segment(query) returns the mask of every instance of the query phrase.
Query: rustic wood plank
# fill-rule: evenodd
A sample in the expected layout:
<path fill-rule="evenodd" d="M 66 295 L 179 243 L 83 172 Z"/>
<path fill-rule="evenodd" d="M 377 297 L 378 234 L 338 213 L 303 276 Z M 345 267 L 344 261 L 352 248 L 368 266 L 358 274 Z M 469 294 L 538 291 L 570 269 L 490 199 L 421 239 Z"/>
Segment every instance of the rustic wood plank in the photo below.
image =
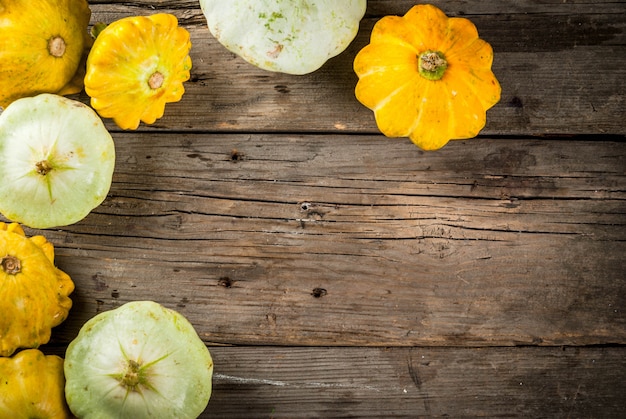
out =
<path fill-rule="evenodd" d="M 529 347 L 507 348 L 320 348 L 255 346 L 251 347 L 208 347 L 214 360 L 213 394 L 202 418 L 288 418 L 299 417 L 343 418 L 488 417 L 621 418 L 625 409 L 626 350 L 622 347 L 571 347 L 553 348 Z M 46 347 L 46 352 L 63 356 L 64 348 Z"/>
<path fill-rule="evenodd" d="M 130 300 L 151 299 L 179 309 L 194 322 L 205 341 L 234 344 L 330 345 L 564 345 L 624 343 L 626 339 L 624 256 L 625 248 L 626 143 L 590 141 L 474 140 L 453 143 L 437 153 L 423 153 L 406 141 L 388 140 L 378 136 L 211 135 L 197 134 L 162 135 L 129 133 L 115 135 L 119 158 L 110 197 L 81 223 L 45 234 L 57 245 L 58 263 L 78 283 L 72 316 L 59 330 L 56 339 L 66 343 L 90 316 Z"/>
<path fill-rule="evenodd" d="M 580 14 L 619 14 L 624 12 L 623 2 L 611 0 L 490 0 L 481 1 L 451 0 L 434 0 L 428 2 L 446 11 L 450 15 L 456 16 L 488 14 L 561 14 L 567 15 Z M 417 2 L 413 0 L 368 0 L 368 15 L 379 16 L 390 14 L 402 15 Z M 163 5 L 168 3 L 164 0 Z"/>
<path fill-rule="evenodd" d="M 491 43 L 495 50 L 494 71 L 503 86 L 502 101 L 489 112 L 484 135 L 609 134 L 626 134 L 623 122 L 626 70 L 625 37 L 626 17 L 619 2 L 575 2 L 545 1 L 494 2 L 455 2 L 438 5 L 453 15 L 467 15 L 476 24 L 482 37 Z M 356 78 L 352 70 L 352 62 L 357 51 L 367 43 L 373 23 L 382 15 L 404 13 L 413 2 L 370 1 L 368 14 L 355 41 L 344 53 L 328 62 L 322 69 L 305 76 L 293 76 L 273 73 L 255 68 L 227 51 L 211 36 L 196 2 L 165 2 L 148 2 L 92 4 L 93 21 L 111 21 L 130 14 L 149 14 L 158 11 L 174 12 L 192 35 L 192 57 L 194 64 L 191 81 L 186 84 L 187 92 L 180 103 L 168 105 L 165 117 L 150 127 L 142 126 L 141 130 L 281 131 L 302 132 L 353 132 L 376 133 L 377 129 L 371 112 L 358 103 L 353 94 Z M 84 93 L 78 99 L 89 101 Z"/>
<path fill-rule="evenodd" d="M 215 360 L 214 393 L 204 417 L 250 418 L 335 417 L 407 418 L 424 417 L 590 417 L 614 418 L 622 416 L 626 406 L 623 396 L 626 365 L 625 348 L 493 348 L 471 349 L 409 348 L 292 348 L 253 347 L 249 348 L 210 348 Z"/>
<path fill-rule="evenodd" d="M 485 14 L 549 13 L 577 14 L 612 13 L 618 14 L 623 12 L 623 2 L 612 0 L 569 0 L 565 2 L 561 0 L 486 0 L 479 2 L 471 2 L 464 0 L 434 0 L 429 3 L 446 10 L 452 15 Z M 190 10 L 199 9 L 199 0 L 88 0 L 90 5 L 105 6 L 110 8 L 121 7 L 129 9 L 136 8 L 146 8 L 150 10 L 161 10 L 165 9 L 182 10 Z M 368 0 L 366 16 L 381 16 L 389 14 L 403 14 L 417 2 L 413 0 Z"/>

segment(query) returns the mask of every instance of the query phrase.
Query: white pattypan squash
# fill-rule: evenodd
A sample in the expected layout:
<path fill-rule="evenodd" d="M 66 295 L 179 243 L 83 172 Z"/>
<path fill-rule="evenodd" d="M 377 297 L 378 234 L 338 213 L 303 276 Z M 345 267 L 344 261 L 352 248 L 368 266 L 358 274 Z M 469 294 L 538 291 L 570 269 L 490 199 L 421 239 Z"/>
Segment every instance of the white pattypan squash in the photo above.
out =
<path fill-rule="evenodd" d="M 69 345 L 66 352 L 64 368 L 66 380 L 65 393 L 68 405 L 75 415 L 83 419 L 127 419 L 160 418 L 192 419 L 198 417 L 207 406 L 212 388 L 213 361 L 207 348 L 195 331 L 191 323 L 179 313 L 152 301 L 133 301 L 125 304 L 116 309 L 100 313 L 85 323 L 77 336 Z"/>
<path fill-rule="evenodd" d="M 111 185 L 115 162 L 115 152 L 113 139 L 94 110 L 83 103 L 53 94 L 44 93 L 33 97 L 21 98 L 11 103 L 0 115 L 0 212 L 9 219 L 33 228 L 48 228 L 68 225 L 80 221 L 106 198 Z"/>
<path fill-rule="evenodd" d="M 366 0 L 216 0 L 200 0 L 200 4 L 211 32 L 220 43 L 252 64 L 266 70 L 300 75 L 310 73 L 318 69 L 329 59 L 344 51 L 357 34 L 360 21 L 363 17 L 366 9 Z"/>

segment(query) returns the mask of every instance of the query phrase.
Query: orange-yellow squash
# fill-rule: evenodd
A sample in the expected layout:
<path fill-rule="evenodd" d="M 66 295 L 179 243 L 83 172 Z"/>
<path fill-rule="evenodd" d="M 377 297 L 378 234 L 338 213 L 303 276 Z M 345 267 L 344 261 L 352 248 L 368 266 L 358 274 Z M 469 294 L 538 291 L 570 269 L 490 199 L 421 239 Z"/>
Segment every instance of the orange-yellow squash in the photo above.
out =
<path fill-rule="evenodd" d="M 184 92 L 183 83 L 190 78 L 191 60 L 189 53 L 191 47 L 190 36 L 187 30 L 179 26 L 175 16 L 161 13 L 149 16 L 135 16 L 123 18 L 108 25 L 97 35 L 88 57 L 85 84 L 86 93 L 91 97 L 91 106 L 103 117 L 113 119 L 117 125 L 123 129 L 137 129 L 141 120 L 150 125 L 163 116 L 166 103 L 180 101 Z"/>
<path fill-rule="evenodd" d="M 501 88 L 491 69 L 493 54 L 491 46 L 479 37 L 475 25 L 466 18 L 449 18 L 437 7 L 430 5 L 416 5 L 403 16 L 387 16 L 378 21 L 372 30 L 370 43 L 357 54 L 354 61 L 354 69 L 359 79 L 355 91 L 356 98 L 364 105 L 374 111 L 377 125 L 381 132 L 389 137 L 408 137 L 419 147 L 426 150 L 439 149 L 452 139 L 464 139 L 475 137 L 486 123 L 486 111 L 499 101 Z"/>
<path fill-rule="evenodd" d="M 86 0 L 0 0 L 0 107 L 5 108 L 16 99 L 41 93 L 56 93 L 63 94 L 76 93 L 82 89 L 82 83 L 72 83 L 72 78 L 79 68 L 81 57 L 89 42 L 87 28 L 90 20 L 91 12 Z"/>
<path fill-rule="evenodd" d="M 9 358 L 0 357 L 0 418 L 23 419 L 38 418 L 57 419 L 73 418 L 65 400 L 64 391 L 65 380 L 63 369 L 64 363 L 63 359 L 55 355 L 45 355 L 37 349 L 26 349 Z"/>
<path fill-rule="evenodd" d="M 21 226 L 16 223 L 7 224 L 0 221 L 0 356 L 9 356 L 18 348 L 35 348 L 49 341 L 52 327 L 57 326 L 66 319 L 72 304 L 69 294 L 74 290 L 74 283 L 68 275 L 54 266 L 54 252 L 53 245 L 40 235 L 27 238 Z"/>

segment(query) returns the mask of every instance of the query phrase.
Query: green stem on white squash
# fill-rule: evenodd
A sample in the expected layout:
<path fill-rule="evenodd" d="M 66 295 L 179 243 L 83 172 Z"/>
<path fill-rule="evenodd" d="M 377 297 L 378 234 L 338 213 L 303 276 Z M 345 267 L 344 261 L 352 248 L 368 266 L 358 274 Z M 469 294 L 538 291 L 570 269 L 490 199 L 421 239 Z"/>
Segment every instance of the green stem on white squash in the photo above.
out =
<path fill-rule="evenodd" d="M 127 390 L 132 391 L 136 391 L 140 385 L 144 385 L 147 381 L 143 370 L 138 362 L 133 360 L 129 360 L 127 364 L 124 372 L 117 378 L 120 382 Z"/>
<path fill-rule="evenodd" d="M 129 392 L 140 392 L 144 389 L 155 391 L 155 389 L 150 382 L 149 371 L 152 366 L 157 363 L 166 358 L 169 355 L 165 355 L 153 361 L 146 363 L 139 362 L 133 359 L 129 359 L 124 352 L 125 361 L 124 370 L 117 374 L 111 375 Z"/>
<path fill-rule="evenodd" d="M 37 173 L 43 176 L 47 175 L 53 168 L 47 160 L 41 160 L 35 164 Z"/>
<path fill-rule="evenodd" d="M 434 81 L 439 80 L 442 78 L 447 68 L 448 64 L 443 53 L 436 51 L 432 51 L 428 50 L 419 55 L 419 59 L 418 70 L 420 75 L 428 80 Z"/>

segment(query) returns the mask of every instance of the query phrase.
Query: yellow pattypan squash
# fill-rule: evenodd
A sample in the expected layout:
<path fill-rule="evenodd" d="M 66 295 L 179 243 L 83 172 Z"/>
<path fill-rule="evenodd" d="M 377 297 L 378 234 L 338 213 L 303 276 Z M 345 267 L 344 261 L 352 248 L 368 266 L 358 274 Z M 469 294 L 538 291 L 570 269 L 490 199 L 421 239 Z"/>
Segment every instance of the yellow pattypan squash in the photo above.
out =
<path fill-rule="evenodd" d="M 45 355 L 37 349 L 26 349 L 9 358 L 0 358 L 0 418 L 23 419 L 39 418 L 54 419 L 63 419 L 73 417 L 65 400 L 64 389 L 65 381 L 63 369 L 64 363 L 63 359 L 55 355 Z"/>
<path fill-rule="evenodd" d="M 374 111 L 377 125 L 381 132 L 389 137 L 409 137 L 420 148 L 428 150 L 439 149 L 452 139 L 464 139 L 476 136 L 486 123 L 486 111 L 499 101 L 501 88 L 491 69 L 493 54 L 491 46 L 479 37 L 475 26 L 466 18 L 449 18 L 437 7 L 430 5 L 416 5 L 403 16 L 387 16 L 378 21 L 372 30 L 370 44 L 366 45 L 355 57 L 354 70 L 359 78 L 355 91 L 356 98 L 364 105 Z"/>
<path fill-rule="evenodd" d="M 7 224 L 0 221 L 0 356 L 9 356 L 18 348 L 35 348 L 49 341 L 52 327 L 59 325 L 66 319 L 72 304 L 69 294 L 74 290 L 74 284 L 68 275 L 54 266 L 54 247 L 42 236 L 27 237 L 19 224 L 15 223 Z"/>
<path fill-rule="evenodd" d="M 166 103 L 180 101 L 184 92 L 183 83 L 190 78 L 191 60 L 189 53 L 191 47 L 190 36 L 187 30 L 179 26 L 175 16 L 161 13 L 149 16 L 136 16 L 123 18 L 108 25 L 98 34 L 87 59 L 87 67 L 85 79 L 85 91 L 91 98 L 91 106 L 103 117 L 112 118 L 121 129 L 136 129 L 141 121 L 150 125 L 163 116 Z"/>
<path fill-rule="evenodd" d="M 79 92 L 82 88 L 82 83 L 76 83 L 72 79 L 79 68 L 81 57 L 90 40 L 87 29 L 92 14 L 86 0 L 0 0 L 0 106 L 5 108 L 16 99 L 43 93 L 53 93 L 66 94 Z"/>

